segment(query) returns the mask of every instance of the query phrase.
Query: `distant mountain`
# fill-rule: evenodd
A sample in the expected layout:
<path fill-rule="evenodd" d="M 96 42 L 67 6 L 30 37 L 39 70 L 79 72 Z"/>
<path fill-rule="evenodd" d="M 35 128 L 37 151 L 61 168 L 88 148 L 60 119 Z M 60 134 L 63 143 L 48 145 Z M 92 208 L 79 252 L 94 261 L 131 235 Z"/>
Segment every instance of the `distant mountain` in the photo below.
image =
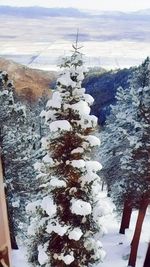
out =
<path fill-rule="evenodd" d="M 18 7 L 4 6 L 0 6 L 0 15 L 14 16 L 25 17 L 33 18 L 46 17 L 81 17 L 85 16 L 86 18 L 87 14 L 84 12 L 82 12 L 77 9 L 73 8 L 47 8 L 35 6 L 33 7 Z"/>
<path fill-rule="evenodd" d="M 134 13 L 134 14 L 138 15 L 142 16 L 140 15 L 145 16 L 150 16 L 150 9 L 141 9 L 143 10 L 139 10 L 135 12 Z"/>
<path fill-rule="evenodd" d="M 146 15 L 146 18 L 150 16 L 150 9 L 142 10 L 140 10 L 136 12 L 130 12 L 110 11 L 103 11 L 91 10 L 93 11 L 87 10 L 79 10 L 75 8 L 49 8 L 36 6 L 28 7 L 20 7 L 4 6 L 0 6 L 0 15 L 5 15 L 28 18 L 52 17 L 73 17 L 82 18 L 99 17 L 103 18 L 104 17 L 115 18 L 119 18 L 132 20 L 136 18 L 135 17 L 139 16 L 144 18 Z"/>
<path fill-rule="evenodd" d="M 52 71 L 44 71 L 35 69 L 31 69 L 23 65 L 14 62 L 10 60 L 7 60 L 1 57 L 0 58 L 0 70 L 5 71 L 7 71 L 9 75 L 9 78 L 13 80 L 16 90 L 17 94 L 23 98 L 28 100 L 29 102 L 33 102 L 37 100 L 41 97 L 46 94 L 47 95 L 51 93 L 50 89 L 53 82 L 56 78 L 56 73 Z"/>
<path fill-rule="evenodd" d="M 88 9 L 87 11 L 90 15 L 103 17 L 116 18 L 114 17 L 122 18 L 127 19 L 125 18 L 133 20 L 136 18 L 134 17 L 140 17 L 144 18 L 144 16 L 150 16 L 150 9 L 144 9 L 142 10 L 134 11 L 130 12 L 114 11 L 99 11 L 95 10 L 88 12 Z"/>

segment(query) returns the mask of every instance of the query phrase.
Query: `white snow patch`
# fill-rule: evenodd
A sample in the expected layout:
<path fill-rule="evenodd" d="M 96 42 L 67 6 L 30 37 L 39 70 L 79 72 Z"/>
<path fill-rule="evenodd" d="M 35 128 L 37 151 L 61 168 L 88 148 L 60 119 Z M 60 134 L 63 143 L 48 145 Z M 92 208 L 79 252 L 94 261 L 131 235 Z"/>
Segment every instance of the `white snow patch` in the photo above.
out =
<path fill-rule="evenodd" d="M 85 161 L 81 159 L 82 160 L 73 160 L 70 162 L 69 163 L 75 168 L 81 169 L 85 167 Z M 66 163 L 67 165 L 67 162 Z"/>
<path fill-rule="evenodd" d="M 56 207 L 56 206 L 53 201 L 53 199 L 48 196 L 47 196 L 43 198 L 41 204 L 41 208 L 51 217 L 55 215 L 57 210 Z"/>
<path fill-rule="evenodd" d="M 100 146 L 100 139 L 95 136 L 91 135 L 90 134 L 87 138 L 86 136 L 86 139 L 89 143 L 91 147 L 98 146 Z"/>
<path fill-rule="evenodd" d="M 82 96 L 86 94 L 84 94 L 85 92 L 85 88 L 79 88 L 81 89 L 75 88 L 73 91 L 73 96 Z"/>
<path fill-rule="evenodd" d="M 49 147 L 49 142 L 47 137 L 42 137 L 41 140 L 41 144 L 42 148 L 47 150 Z"/>
<path fill-rule="evenodd" d="M 42 161 L 45 163 L 47 163 L 51 166 L 55 165 L 54 164 L 54 160 L 47 154 L 43 157 Z"/>
<path fill-rule="evenodd" d="M 26 212 L 29 213 L 35 213 L 38 206 L 39 207 L 40 206 L 40 202 L 42 201 L 38 200 L 37 201 L 31 202 L 27 204 L 26 208 Z"/>
<path fill-rule="evenodd" d="M 61 108 L 62 100 L 60 93 L 57 91 L 58 92 L 54 92 L 52 96 L 52 99 L 48 100 L 47 105 L 46 103 L 46 107 L 50 108 L 54 108 L 58 109 Z"/>
<path fill-rule="evenodd" d="M 72 199 L 71 202 L 72 206 L 71 207 L 71 212 L 78 215 L 85 216 L 91 214 L 92 210 L 91 204 L 85 201 L 81 200 Z"/>
<path fill-rule="evenodd" d="M 64 262 L 66 265 L 70 265 L 74 260 L 74 258 L 73 253 L 65 255 L 62 253 L 59 255 L 55 253 L 53 257 L 55 258 L 53 259 L 59 259 L 61 262 L 61 260 L 64 261 Z"/>
<path fill-rule="evenodd" d="M 97 120 L 98 120 L 96 116 L 92 115 L 82 114 L 82 116 L 80 120 L 78 121 L 78 125 L 79 125 L 83 128 L 95 128 L 97 125 Z"/>
<path fill-rule="evenodd" d="M 41 245 L 39 245 L 38 248 L 38 260 L 41 266 L 42 265 L 43 265 L 47 263 L 49 259 L 48 256 L 45 251 L 46 248 Z"/>
<path fill-rule="evenodd" d="M 40 162 L 36 162 L 33 166 L 35 167 L 33 168 L 37 171 L 40 171 L 42 166 L 44 165 Z"/>
<path fill-rule="evenodd" d="M 80 100 L 80 101 L 74 104 L 70 105 L 71 108 L 79 113 L 81 116 L 85 114 L 85 115 L 89 115 L 90 113 L 90 108 L 88 104 L 86 104 L 88 103 L 82 100 Z"/>
<path fill-rule="evenodd" d="M 96 172 L 101 170 L 102 168 L 102 166 L 99 162 L 95 161 L 86 161 L 86 166 L 87 172 Z"/>
<path fill-rule="evenodd" d="M 93 105 L 94 101 L 94 99 L 91 95 L 87 94 L 84 94 L 84 98 L 85 100 L 90 106 Z"/>
<path fill-rule="evenodd" d="M 36 235 L 37 227 L 37 223 L 34 218 L 31 222 L 32 223 L 28 226 L 27 233 L 29 236 L 35 236 Z"/>
<path fill-rule="evenodd" d="M 66 235 L 66 233 L 69 228 L 69 226 L 65 225 L 61 225 L 59 222 L 55 221 L 50 221 L 48 224 L 46 230 L 48 234 L 49 232 L 49 234 L 53 232 L 54 232 L 60 235 L 61 236 L 63 236 L 65 233 Z"/>
<path fill-rule="evenodd" d="M 42 110 L 39 116 L 42 118 L 44 118 L 46 115 L 46 111 L 44 110 Z"/>
<path fill-rule="evenodd" d="M 56 111 L 52 110 L 47 110 L 49 111 L 46 111 L 44 118 L 45 116 L 45 124 L 49 124 L 50 121 L 52 121 L 56 120 L 55 115 L 56 115 Z"/>
<path fill-rule="evenodd" d="M 92 181 L 100 179 L 99 178 L 99 176 L 95 173 L 91 172 L 88 174 L 84 175 L 80 177 L 81 186 L 83 187 L 87 184 L 91 183 Z"/>
<path fill-rule="evenodd" d="M 66 182 L 55 177 L 53 178 L 52 178 L 49 184 L 53 187 L 66 187 Z"/>
<path fill-rule="evenodd" d="M 69 239 L 72 239 L 77 241 L 80 240 L 80 239 L 83 234 L 83 233 L 80 228 L 75 228 L 71 231 L 69 231 L 69 237 L 68 235 Z"/>
<path fill-rule="evenodd" d="M 81 147 L 79 147 L 77 148 L 72 150 L 71 153 L 72 154 L 81 153 L 81 155 L 84 151 L 85 150 Z"/>
<path fill-rule="evenodd" d="M 62 259 L 66 265 L 70 265 L 74 260 L 74 256 L 72 255 L 68 255 L 70 254 L 63 256 Z"/>
<path fill-rule="evenodd" d="M 64 72 L 57 80 L 57 85 L 59 83 L 64 86 L 68 87 L 72 87 L 72 88 L 76 86 L 76 82 L 73 81 L 70 76 L 70 71 L 65 70 L 65 74 Z"/>
<path fill-rule="evenodd" d="M 12 206 L 15 208 L 19 208 L 20 206 L 20 200 L 19 199 L 17 200 L 13 202 L 12 201 Z"/>
<path fill-rule="evenodd" d="M 72 127 L 70 123 L 66 120 L 56 120 L 58 121 L 51 122 L 49 126 L 49 127 L 51 131 L 51 132 L 64 131 L 71 131 L 72 129 Z"/>

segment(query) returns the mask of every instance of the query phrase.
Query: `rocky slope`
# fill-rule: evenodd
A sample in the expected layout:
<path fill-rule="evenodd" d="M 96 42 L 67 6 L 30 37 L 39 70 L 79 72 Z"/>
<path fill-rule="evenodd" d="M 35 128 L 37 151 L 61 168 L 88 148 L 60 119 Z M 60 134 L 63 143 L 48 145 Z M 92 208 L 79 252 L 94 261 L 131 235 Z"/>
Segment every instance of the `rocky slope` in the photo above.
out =
<path fill-rule="evenodd" d="M 25 66 L 14 62 L 10 60 L 7 60 L 1 57 L 0 58 L 0 70 L 5 71 L 7 71 L 9 75 L 9 78 L 13 80 L 18 95 L 31 101 L 35 101 L 36 100 L 40 97 L 45 94 L 50 94 L 51 90 L 50 89 L 53 82 L 56 78 L 56 73 L 52 71 L 45 71 L 34 69 L 29 68 Z"/>

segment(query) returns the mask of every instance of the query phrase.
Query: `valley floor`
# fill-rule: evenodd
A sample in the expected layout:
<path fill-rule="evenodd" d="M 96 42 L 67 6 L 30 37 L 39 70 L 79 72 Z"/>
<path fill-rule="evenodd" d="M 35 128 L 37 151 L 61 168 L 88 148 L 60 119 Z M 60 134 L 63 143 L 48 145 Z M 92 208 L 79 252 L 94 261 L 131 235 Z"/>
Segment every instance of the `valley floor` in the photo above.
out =
<path fill-rule="evenodd" d="M 125 235 L 118 234 L 119 228 L 119 223 L 117 218 L 115 212 L 111 214 L 107 215 L 103 218 L 103 222 L 107 230 L 107 234 L 105 234 L 102 238 L 101 236 L 101 241 L 106 252 L 106 256 L 104 262 L 99 264 L 97 267 L 127 267 L 128 260 L 128 256 L 130 251 L 130 243 L 132 238 L 135 225 L 137 216 L 137 211 L 134 211 L 132 215 L 131 221 L 130 228 L 131 229 L 127 230 Z M 143 265 L 144 260 L 149 240 L 150 240 L 149 232 L 150 224 L 150 210 L 148 210 L 144 221 L 138 254 L 136 267 L 142 267 Z M 25 254 L 25 250 L 22 246 L 19 251 L 14 251 L 13 254 L 13 267 L 31 267 L 27 262 L 27 260 Z M 102 193 L 100 197 L 104 198 L 106 197 L 105 193 Z M 109 199 L 108 198 L 109 205 L 113 205 Z"/>

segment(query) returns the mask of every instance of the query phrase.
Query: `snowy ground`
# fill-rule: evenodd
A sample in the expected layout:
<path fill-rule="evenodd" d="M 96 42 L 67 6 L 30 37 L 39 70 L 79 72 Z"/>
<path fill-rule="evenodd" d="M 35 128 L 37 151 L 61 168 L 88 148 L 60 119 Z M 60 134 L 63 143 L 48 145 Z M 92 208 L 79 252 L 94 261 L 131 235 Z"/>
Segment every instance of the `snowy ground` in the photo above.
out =
<path fill-rule="evenodd" d="M 135 210 L 132 215 L 130 227 L 130 230 L 126 230 L 126 234 L 124 235 L 118 234 L 119 228 L 119 224 L 116 219 L 114 215 L 108 216 L 110 217 L 105 220 L 106 229 L 107 227 L 108 233 L 103 237 L 102 241 L 104 248 L 107 254 L 105 259 L 103 263 L 98 266 L 101 267 L 127 267 L 128 263 L 128 256 L 130 252 L 130 243 L 132 239 L 134 229 L 138 213 Z M 147 248 L 149 240 L 150 240 L 149 232 L 150 222 L 150 212 L 147 212 L 147 213 L 143 226 L 142 233 L 139 246 L 136 267 L 142 267 L 146 253 Z"/>
<path fill-rule="evenodd" d="M 119 228 L 119 224 L 116 217 L 115 213 L 105 216 L 103 219 L 104 224 L 107 229 L 107 234 L 104 235 L 101 239 L 102 242 L 105 250 L 107 254 L 105 259 L 103 263 L 100 263 L 98 267 L 127 267 L 128 260 L 128 256 L 130 251 L 130 242 L 132 238 L 137 216 L 137 211 L 134 211 L 132 215 L 130 227 L 130 228 L 131 229 L 126 231 L 126 235 L 122 235 L 118 234 Z M 146 252 L 148 244 L 148 242 L 150 239 L 149 233 L 150 221 L 150 210 L 148 210 L 145 219 L 143 226 L 142 234 L 139 247 L 136 267 L 142 267 Z M 13 267 L 31 267 L 27 262 L 25 254 L 25 250 L 22 246 L 19 251 L 14 251 L 13 254 Z M 104 192 L 101 196 L 102 198 L 106 196 Z M 108 198 L 108 202 L 112 205 L 112 204 Z"/>

